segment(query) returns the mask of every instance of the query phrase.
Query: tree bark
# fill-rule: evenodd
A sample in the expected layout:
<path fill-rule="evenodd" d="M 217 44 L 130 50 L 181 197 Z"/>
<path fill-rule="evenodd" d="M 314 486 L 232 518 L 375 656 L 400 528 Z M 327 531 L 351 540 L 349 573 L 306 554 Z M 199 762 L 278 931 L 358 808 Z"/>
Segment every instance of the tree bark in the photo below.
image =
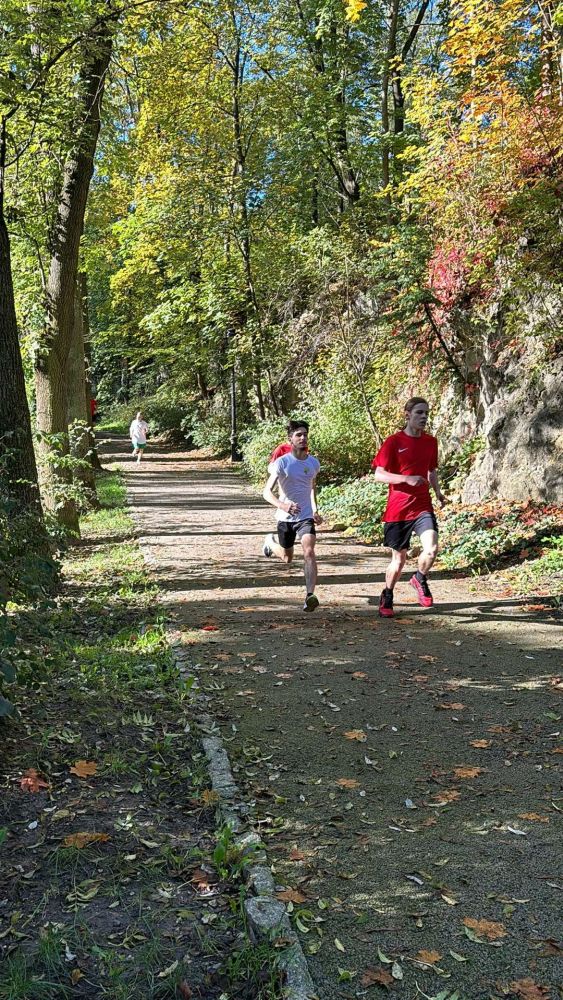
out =
<path fill-rule="evenodd" d="M 46 289 L 46 329 L 44 341 L 37 354 L 36 367 L 37 425 L 44 435 L 58 434 L 63 456 L 68 455 L 68 423 L 67 366 L 75 319 L 75 290 L 77 274 L 79 247 L 100 124 L 100 116 L 105 77 L 112 49 L 112 33 L 107 24 L 103 24 L 83 43 L 84 61 L 80 79 L 82 94 L 76 141 L 67 156 L 52 234 L 51 260 Z M 44 465 L 46 487 L 51 498 L 63 492 L 70 479 L 68 471 L 56 471 L 48 464 Z M 69 500 L 59 501 L 56 514 L 63 525 L 73 531 L 79 529 L 75 503 Z M 48 441 L 43 448 L 44 458 Z"/>
<path fill-rule="evenodd" d="M 391 0 L 389 32 L 382 79 L 381 125 L 383 134 L 382 141 L 382 186 L 386 191 L 389 187 L 391 178 L 390 116 L 389 111 L 389 88 L 393 63 L 396 55 L 397 32 L 400 0 Z M 390 204 L 390 196 L 387 192 L 386 201 Z"/>
<path fill-rule="evenodd" d="M 73 335 L 69 351 L 67 366 L 67 386 L 70 454 L 81 463 L 75 467 L 74 477 L 84 488 L 86 503 L 91 507 L 98 507 L 93 466 L 87 461 L 91 445 L 89 398 L 87 390 L 84 344 L 84 308 L 81 285 L 78 280 L 75 291 L 75 311 Z"/>
<path fill-rule="evenodd" d="M 24 373 L 19 344 L 14 295 L 9 236 L 3 210 L 3 190 L 5 155 L 5 125 L 3 121 L 0 142 L 0 363 L 2 375 L 0 379 L 0 466 L 12 511 L 16 514 L 29 513 L 42 525 L 42 514 L 29 408 L 26 394 Z"/>

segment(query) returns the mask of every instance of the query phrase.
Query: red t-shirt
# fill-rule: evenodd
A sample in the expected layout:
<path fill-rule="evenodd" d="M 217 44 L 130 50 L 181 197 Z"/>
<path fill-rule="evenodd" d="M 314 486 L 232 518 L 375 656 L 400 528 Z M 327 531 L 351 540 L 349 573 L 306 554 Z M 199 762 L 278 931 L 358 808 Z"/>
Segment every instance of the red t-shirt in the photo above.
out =
<path fill-rule="evenodd" d="M 388 472 L 401 475 L 422 476 L 426 481 L 429 472 L 437 468 L 438 458 L 437 438 L 425 433 L 418 437 L 409 435 L 401 430 L 386 439 L 371 463 L 373 468 L 382 467 Z M 428 481 L 423 484 L 415 487 L 405 483 L 397 484 L 389 484 L 389 496 L 383 520 L 387 522 L 414 520 L 422 513 L 433 511 Z"/>
<path fill-rule="evenodd" d="M 275 461 L 279 458 L 288 453 L 292 450 L 292 445 L 286 442 L 277 446 L 270 457 L 269 464 Z"/>

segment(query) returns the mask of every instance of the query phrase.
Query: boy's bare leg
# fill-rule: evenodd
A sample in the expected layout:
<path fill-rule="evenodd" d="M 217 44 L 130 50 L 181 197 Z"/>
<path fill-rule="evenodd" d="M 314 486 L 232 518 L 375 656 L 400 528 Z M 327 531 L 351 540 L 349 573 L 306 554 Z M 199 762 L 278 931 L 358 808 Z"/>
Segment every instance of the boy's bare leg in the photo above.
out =
<path fill-rule="evenodd" d="M 294 548 L 286 549 L 281 546 L 275 539 L 273 535 L 269 535 L 267 544 L 271 550 L 279 559 L 288 564 L 292 562 L 294 553 Z"/>
<path fill-rule="evenodd" d="M 316 539 L 315 535 L 307 534 L 302 536 L 301 541 L 304 559 L 304 570 L 306 589 L 308 594 L 314 593 L 317 581 L 317 564 L 315 552 L 315 543 Z"/>
<path fill-rule="evenodd" d="M 392 591 L 400 577 L 407 558 L 408 550 L 397 550 L 391 549 L 391 561 L 387 568 L 385 578 L 385 584 L 387 589 Z"/>
<path fill-rule="evenodd" d="M 438 535 L 436 531 L 430 529 L 422 532 L 420 536 L 420 541 L 422 545 L 422 551 L 419 556 L 418 561 L 418 570 L 425 576 L 430 570 L 436 558 L 438 551 Z"/>

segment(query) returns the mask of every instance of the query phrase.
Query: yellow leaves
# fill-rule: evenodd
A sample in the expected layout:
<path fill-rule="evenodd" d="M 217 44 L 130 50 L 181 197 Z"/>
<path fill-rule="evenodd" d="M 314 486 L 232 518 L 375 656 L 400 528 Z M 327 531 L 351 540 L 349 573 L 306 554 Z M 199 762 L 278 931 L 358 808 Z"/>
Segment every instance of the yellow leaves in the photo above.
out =
<path fill-rule="evenodd" d="M 470 741 L 470 745 L 476 748 L 483 748 L 483 749 L 491 747 L 493 741 L 488 739 L 478 739 Z"/>
<path fill-rule="evenodd" d="M 549 823 L 549 817 L 544 815 L 539 814 L 534 812 L 525 812 L 517 815 L 518 817 L 525 820 L 535 822 Z"/>
<path fill-rule="evenodd" d="M 201 795 L 201 800 L 205 806 L 216 804 L 219 800 L 219 795 L 216 791 L 209 789 L 204 789 Z"/>
<path fill-rule="evenodd" d="M 342 788 L 353 789 L 359 787 L 360 783 L 356 779 L 344 778 L 340 778 L 336 780 L 336 784 Z"/>
<path fill-rule="evenodd" d="M 85 831 L 67 835 L 63 840 L 63 845 L 66 847 L 74 847 L 78 849 L 81 849 L 93 843 L 102 843 L 108 841 L 110 838 L 108 834 L 104 833 L 89 832 Z"/>
<path fill-rule="evenodd" d="M 347 20 L 353 23 L 359 21 L 361 13 L 367 6 L 366 0 L 344 0 L 345 4 L 345 15 Z"/>
<path fill-rule="evenodd" d="M 84 778 L 95 775 L 97 772 L 97 765 L 95 762 L 91 762 L 84 760 L 78 760 L 70 769 L 70 773 L 74 774 L 80 778 Z"/>
<path fill-rule="evenodd" d="M 361 730 L 354 729 L 349 731 L 344 732 L 344 736 L 349 740 L 355 740 L 361 742 L 367 742 L 367 736 L 365 732 Z"/>
<path fill-rule="evenodd" d="M 485 939 L 489 942 L 499 940 L 507 935 L 507 931 L 502 923 L 483 919 L 478 919 L 467 917 L 463 919 L 464 926 L 478 939 Z"/>

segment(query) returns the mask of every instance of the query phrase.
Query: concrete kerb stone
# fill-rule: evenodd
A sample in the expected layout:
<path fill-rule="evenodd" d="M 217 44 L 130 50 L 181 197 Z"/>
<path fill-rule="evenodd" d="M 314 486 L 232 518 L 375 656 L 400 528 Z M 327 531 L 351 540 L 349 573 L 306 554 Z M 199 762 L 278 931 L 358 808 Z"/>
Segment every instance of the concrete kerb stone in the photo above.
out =
<path fill-rule="evenodd" d="M 220 736 L 207 734 L 218 728 L 211 716 L 201 710 L 198 722 L 207 759 L 212 788 L 219 795 L 218 811 L 222 821 L 230 825 L 235 835 L 234 842 L 242 851 L 254 846 L 256 863 L 249 864 L 244 870 L 244 878 L 254 895 L 247 899 L 244 904 L 251 940 L 255 944 L 273 937 L 282 939 L 288 944 L 279 952 L 278 963 L 285 975 L 284 994 L 287 1000 L 318 1000 L 318 994 L 310 974 L 300 942 L 287 916 L 284 904 L 275 898 L 275 882 L 267 862 L 266 852 L 259 849 L 260 839 L 254 831 L 240 833 L 244 821 L 248 821 L 249 808 L 243 801 L 233 776 L 228 755 Z M 181 673 L 191 672 L 189 666 L 189 658 L 174 637 L 174 630 L 169 628 L 169 642 L 176 666 Z"/>

